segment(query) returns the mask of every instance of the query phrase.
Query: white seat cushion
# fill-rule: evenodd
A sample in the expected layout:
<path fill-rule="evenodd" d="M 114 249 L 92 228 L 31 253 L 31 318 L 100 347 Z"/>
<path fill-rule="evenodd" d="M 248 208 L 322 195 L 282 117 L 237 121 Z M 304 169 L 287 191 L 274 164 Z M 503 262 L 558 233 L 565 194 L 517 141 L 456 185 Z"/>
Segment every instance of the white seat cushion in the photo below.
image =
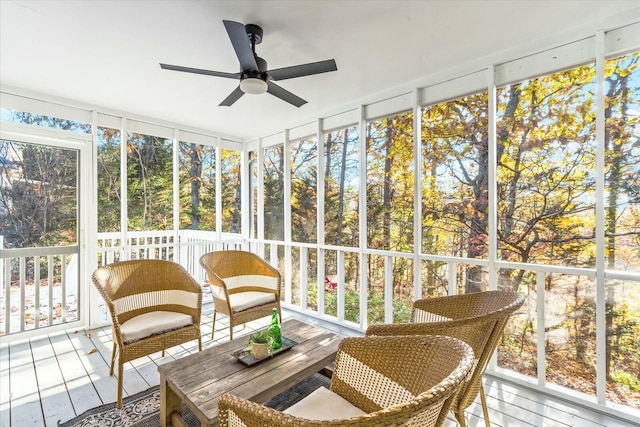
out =
<path fill-rule="evenodd" d="M 163 311 L 153 311 L 132 318 L 120 325 L 120 328 L 123 340 L 126 343 L 142 339 L 152 335 L 194 324 L 191 316 L 183 313 Z"/>
<path fill-rule="evenodd" d="M 367 414 L 339 395 L 324 387 L 320 387 L 303 399 L 282 412 L 295 416 L 311 420 L 319 420 L 348 419 Z"/>
<path fill-rule="evenodd" d="M 251 291 L 249 292 L 241 292 L 236 294 L 232 294 L 229 296 L 231 308 L 233 312 L 238 312 L 257 306 L 273 302 L 275 302 L 275 293 Z"/>

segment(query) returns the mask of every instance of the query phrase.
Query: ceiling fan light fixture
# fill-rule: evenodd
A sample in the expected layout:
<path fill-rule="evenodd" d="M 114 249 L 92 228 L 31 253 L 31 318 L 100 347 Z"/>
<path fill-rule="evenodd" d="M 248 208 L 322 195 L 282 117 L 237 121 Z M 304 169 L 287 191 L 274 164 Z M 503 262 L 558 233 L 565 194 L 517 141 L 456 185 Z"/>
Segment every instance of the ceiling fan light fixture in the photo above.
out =
<path fill-rule="evenodd" d="M 240 81 L 240 88 L 244 93 L 249 94 L 256 95 L 263 94 L 267 91 L 268 87 L 267 83 L 263 80 L 259 78 L 246 78 Z"/>

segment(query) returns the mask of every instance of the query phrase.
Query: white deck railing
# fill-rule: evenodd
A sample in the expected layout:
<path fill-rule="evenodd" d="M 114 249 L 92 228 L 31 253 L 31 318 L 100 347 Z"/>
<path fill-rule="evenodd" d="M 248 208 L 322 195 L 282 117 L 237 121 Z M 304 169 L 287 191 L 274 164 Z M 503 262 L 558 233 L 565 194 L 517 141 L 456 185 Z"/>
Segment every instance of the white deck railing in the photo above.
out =
<path fill-rule="evenodd" d="M 488 277 L 497 277 L 497 271 L 489 272 L 489 263 L 485 260 L 425 255 L 353 248 L 270 241 L 246 240 L 238 235 L 199 231 L 184 230 L 177 233 L 169 231 L 127 233 L 124 245 L 121 233 L 99 233 L 97 248 L 98 265 L 126 259 L 157 258 L 177 261 L 202 284 L 206 279 L 198 261 L 201 255 L 212 250 L 231 249 L 250 250 L 262 256 L 283 273 L 283 307 L 360 331 L 366 330 L 368 320 L 367 291 L 368 287 L 366 261 L 369 256 L 379 257 L 384 270 L 377 276 L 382 278 L 384 322 L 394 321 L 393 264 L 398 259 L 403 258 L 421 264 L 413 271 L 419 275 L 424 261 L 438 262 L 440 275 L 446 277 L 446 290 L 440 289 L 442 293 L 453 294 L 457 292 L 461 272 L 468 266 L 481 266 Z M 1 250 L 0 255 L 0 273 L 3 279 L 0 313 L 0 330 L 5 334 L 21 335 L 25 331 L 68 323 L 70 327 L 79 317 L 77 295 L 86 295 L 79 287 L 77 268 L 73 263 L 78 253 L 78 246 L 69 247 Z M 528 286 L 520 291 L 527 294 L 527 301 L 513 321 L 525 323 L 532 321 L 535 328 L 537 377 L 517 376 L 524 382 L 565 398 L 569 390 L 560 391 L 556 385 L 549 383 L 545 375 L 548 367 L 546 348 L 547 332 L 551 326 L 550 305 L 555 303 L 544 287 L 551 275 L 590 281 L 584 297 L 598 299 L 595 269 L 570 268 L 559 266 L 497 262 L 495 268 L 523 270 L 535 274 L 535 286 Z M 604 363 L 597 363 L 596 368 L 596 393 L 591 395 L 579 394 L 578 399 L 603 407 L 607 406 Z M 624 286 L 640 290 L 640 272 L 605 271 L 604 279 L 608 286 Z M 345 260 L 348 255 L 357 259 L 359 272 L 357 283 L 345 286 Z M 603 357 L 604 317 L 600 315 L 594 320 L 599 358 Z M 355 314 L 346 315 L 346 291 L 359 294 L 359 307 Z M 331 313 L 325 311 L 325 298 L 328 292 L 335 292 L 336 304 Z M 418 298 L 423 295 L 420 280 L 416 280 L 410 298 Z M 337 284 L 336 289 L 325 290 L 324 278 L 331 274 Z M 496 366 L 495 362 L 488 369 L 499 375 L 514 376 Z M 325 260 L 330 258 L 336 271 L 326 271 Z M 309 271 L 309 261 L 312 257 L 318 263 L 314 271 Z M 317 299 L 312 305 L 309 298 Z"/>

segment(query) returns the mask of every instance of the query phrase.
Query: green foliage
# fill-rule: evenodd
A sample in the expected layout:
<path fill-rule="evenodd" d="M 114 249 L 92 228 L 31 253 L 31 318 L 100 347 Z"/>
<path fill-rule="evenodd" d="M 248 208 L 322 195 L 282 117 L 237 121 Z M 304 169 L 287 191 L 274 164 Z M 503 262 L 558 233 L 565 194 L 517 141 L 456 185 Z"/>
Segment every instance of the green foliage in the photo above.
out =
<path fill-rule="evenodd" d="M 272 339 L 270 335 L 268 330 L 263 330 L 254 333 L 250 335 L 249 339 L 249 343 L 250 342 L 261 344 L 267 344 L 271 343 Z"/>

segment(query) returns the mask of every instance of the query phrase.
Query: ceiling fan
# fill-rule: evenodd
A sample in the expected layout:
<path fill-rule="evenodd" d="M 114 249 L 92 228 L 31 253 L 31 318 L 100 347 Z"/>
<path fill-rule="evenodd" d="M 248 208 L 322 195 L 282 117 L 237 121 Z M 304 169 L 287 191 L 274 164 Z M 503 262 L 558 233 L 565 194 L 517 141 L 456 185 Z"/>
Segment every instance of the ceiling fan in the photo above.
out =
<path fill-rule="evenodd" d="M 244 24 L 232 21 L 223 20 L 226 29 L 239 61 L 241 71 L 237 73 L 228 73 L 180 66 L 160 63 L 162 69 L 214 76 L 241 80 L 239 86 L 218 105 L 223 106 L 230 106 L 245 94 L 262 94 L 267 92 L 297 107 L 304 105 L 307 101 L 277 85 L 273 82 L 282 80 L 318 74 L 338 70 L 334 59 L 304 64 L 271 70 L 267 70 L 267 62 L 256 54 L 255 45 L 261 43 L 263 36 L 262 28 L 254 24 Z"/>

